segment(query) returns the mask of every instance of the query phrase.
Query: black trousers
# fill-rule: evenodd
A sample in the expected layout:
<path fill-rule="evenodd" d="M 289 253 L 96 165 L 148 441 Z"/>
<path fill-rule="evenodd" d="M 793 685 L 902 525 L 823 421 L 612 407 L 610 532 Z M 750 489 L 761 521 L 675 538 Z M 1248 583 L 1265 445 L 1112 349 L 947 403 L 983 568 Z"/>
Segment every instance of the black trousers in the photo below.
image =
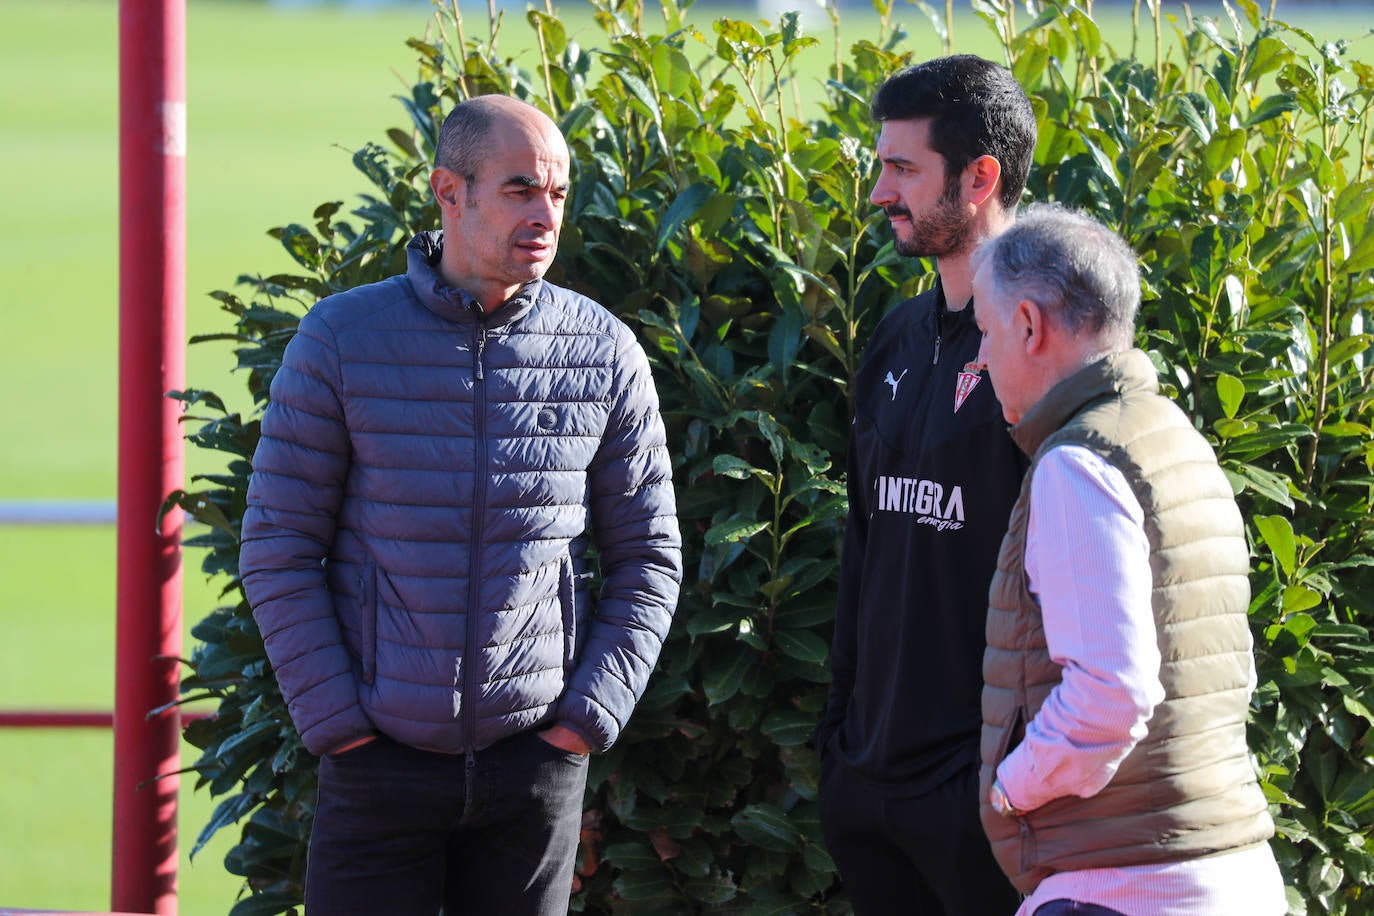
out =
<path fill-rule="evenodd" d="M 587 757 L 560 750 L 528 731 L 468 756 L 426 752 L 383 737 L 341 755 L 324 757 L 320 763 L 319 796 L 307 862 L 306 913 L 311 916 L 437 916 L 442 906 L 443 915 L 563 916 L 568 910 L 587 773 Z"/>
<path fill-rule="evenodd" d="M 890 786 L 876 784 L 849 770 L 841 761 L 830 760 L 824 768 L 819 802 L 824 837 L 858 916 L 1013 916 L 1022 898 L 998 867 L 979 822 L 977 792 L 977 764 L 971 764 L 946 782 L 923 794 L 909 796 Z"/>

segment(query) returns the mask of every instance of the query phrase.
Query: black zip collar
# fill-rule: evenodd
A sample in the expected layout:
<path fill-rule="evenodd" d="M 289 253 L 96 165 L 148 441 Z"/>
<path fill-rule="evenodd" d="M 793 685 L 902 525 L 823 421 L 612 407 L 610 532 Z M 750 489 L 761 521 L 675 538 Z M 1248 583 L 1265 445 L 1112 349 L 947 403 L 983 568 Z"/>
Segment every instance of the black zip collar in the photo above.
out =
<path fill-rule="evenodd" d="M 946 317 L 950 314 L 942 283 L 937 275 L 935 286 L 934 341 L 932 365 L 938 365 L 943 344 L 945 323 Z M 966 320 L 965 313 L 972 314 L 972 297 L 962 311 L 954 313 L 953 317 L 956 322 Z"/>

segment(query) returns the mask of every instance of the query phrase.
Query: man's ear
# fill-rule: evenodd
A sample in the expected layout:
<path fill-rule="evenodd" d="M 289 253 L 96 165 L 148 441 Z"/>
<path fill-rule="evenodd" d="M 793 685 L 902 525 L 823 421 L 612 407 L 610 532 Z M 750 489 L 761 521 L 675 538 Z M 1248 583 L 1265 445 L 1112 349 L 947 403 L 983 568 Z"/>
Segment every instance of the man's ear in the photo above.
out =
<path fill-rule="evenodd" d="M 976 158 L 966 167 L 961 177 L 965 201 L 976 206 L 981 206 L 999 190 L 1001 173 L 1000 162 L 992 155 L 984 155 Z"/>
<path fill-rule="evenodd" d="M 430 184 L 436 199 L 445 217 L 456 218 L 461 215 L 465 191 L 465 181 L 454 172 L 440 165 L 431 172 Z"/>
<path fill-rule="evenodd" d="M 1042 354 L 1049 344 L 1048 337 L 1053 331 L 1049 317 L 1043 308 L 1032 301 L 1023 299 L 1015 307 L 1014 316 L 1016 329 L 1023 337 L 1024 352 L 1030 356 L 1037 356 Z"/>

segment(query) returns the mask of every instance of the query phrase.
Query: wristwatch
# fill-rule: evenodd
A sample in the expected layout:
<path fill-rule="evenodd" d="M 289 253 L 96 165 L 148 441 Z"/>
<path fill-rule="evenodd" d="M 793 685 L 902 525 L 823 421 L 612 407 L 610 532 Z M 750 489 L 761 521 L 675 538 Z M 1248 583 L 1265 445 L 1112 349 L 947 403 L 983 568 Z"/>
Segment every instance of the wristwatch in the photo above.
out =
<path fill-rule="evenodd" d="M 998 780 L 994 780 L 989 793 L 989 801 L 992 808 L 997 814 L 1004 816 L 1019 817 L 1027 813 L 1015 807 L 1010 801 Z"/>

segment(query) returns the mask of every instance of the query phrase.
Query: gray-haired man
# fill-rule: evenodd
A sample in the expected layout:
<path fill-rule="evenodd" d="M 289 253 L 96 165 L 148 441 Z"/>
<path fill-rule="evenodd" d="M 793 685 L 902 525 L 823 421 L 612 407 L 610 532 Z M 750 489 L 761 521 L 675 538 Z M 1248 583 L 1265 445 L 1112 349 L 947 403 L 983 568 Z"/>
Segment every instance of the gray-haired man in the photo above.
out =
<path fill-rule="evenodd" d="M 1212 450 L 1177 405 L 1159 395 L 1154 364 L 1132 344 L 1141 288 L 1134 254 L 1119 237 L 1087 217 L 1055 207 L 1037 207 L 973 255 L 976 319 L 985 336 L 980 353 L 1017 443 L 1033 459 L 1011 518 L 991 587 L 984 672 L 981 792 L 983 822 L 1001 867 L 1027 897 L 1019 914 L 1135 914 L 1157 916 L 1230 913 L 1275 916 L 1286 911 L 1281 880 L 1267 841 L 1274 828 L 1245 744 L 1248 698 L 1256 682 L 1247 620 L 1249 556 L 1242 518 Z"/>

